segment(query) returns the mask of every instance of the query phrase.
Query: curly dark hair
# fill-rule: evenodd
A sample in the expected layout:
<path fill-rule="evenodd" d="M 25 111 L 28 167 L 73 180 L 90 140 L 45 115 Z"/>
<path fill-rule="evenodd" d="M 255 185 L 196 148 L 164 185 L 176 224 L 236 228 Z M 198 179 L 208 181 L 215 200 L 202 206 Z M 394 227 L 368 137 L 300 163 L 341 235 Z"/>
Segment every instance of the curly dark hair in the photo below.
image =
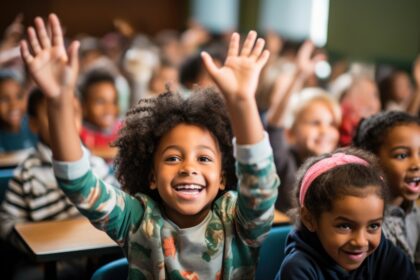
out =
<path fill-rule="evenodd" d="M 120 149 L 115 160 L 116 175 L 123 188 L 131 194 L 140 192 L 148 195 L 157 201 L 161 201 L 158 191 L 149 188 L 152 177 L 154 156 L 160 140 L 169 130 L 182 123 L 195 125 L 208 129 L 216 139 L 222 154 L 222 167 L 224 179 L 226 183 L 226 190 L 236 188 L 237 179 L 235 172 L 235 163 L 233 155 L 232 138 L 233 136 L 223 97 L 215 90 L 211 88 L 194 92 L 189 98 L 185 99 L 178 93 L 166 92 L 153 99 L 141 99 L 138 104 L 129 110 L 119 138 L 112 144 Z M 219 196 L 224 192 L 219 192 Z"/>
<path fill-rule="evenodd" d="M 352 142 L 354 146 L 368 151 L 377 155 L 387 136 L 387 135 L 391 128 L 402 125 L 415 124 L 420 125 L 420 118 L 401 111 L 386 111 L 374 115 L 368 118 L 361 120 L 357 128 Z"/>
<path fill-rule="evenodd" d="M 299 168 L 292 198 L 296 207 L 289 212 L 298 227 L 302 226 L 299 213 L 301 205 L 299 205 L 299 198 L 302 181 L 308 169 L 320 160 L 330 157 L 336 153 L 343 153 L 356 156 L 367 161 L 369 165 L 367 166 L 353 163 L 337 166 L 321 174 L 313 181 L 308 189 L 304 199 L 304 205 L 315 218 L 319 219 L 322 213 L 327 211 L 331 211 L 333 206 L 333 202 L 338 199 L 348 195 L 362 197 L 367 195 L 365 189 L 375 187 L 374 193 L 384 200 L 385 204 L 388 202 L 389 196 L 384 177 L 376 158 L 373 154 L 363 150 L 350 147 L 338 149 L 332 153 L 328 153 L 317 157 L 311 157 Z"/>

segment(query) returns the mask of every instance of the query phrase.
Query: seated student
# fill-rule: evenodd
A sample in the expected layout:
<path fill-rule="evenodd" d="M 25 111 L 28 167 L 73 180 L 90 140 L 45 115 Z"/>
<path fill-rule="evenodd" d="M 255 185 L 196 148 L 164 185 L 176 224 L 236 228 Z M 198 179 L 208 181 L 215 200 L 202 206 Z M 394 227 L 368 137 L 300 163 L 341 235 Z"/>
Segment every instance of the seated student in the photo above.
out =
<path fill-rule="evenodd" d="M 383 227 L 385 236 L 391 240 L 394 244 L 402 249 L 416 265 L 417 273 L 420 276 L 420 209 L 416 204 L 420 194 L 420 118 L 416 117 L 404 112 L 398 111 L 389 111 L 374 115 L 361 121 L 353 141 L 354 145 L 373 153 L 378 157 L 380 165 L 384 171 L 390 191 L 391 197 L 390 205 L 387 209 Z"/>
<path fill-rule="evenodd" d="M 16 223 L 32 222 L 50 220 L 60 220 L 80 215 L 75 207 L 66 197 L 60 188 L 59 188 L 52 169 L 52 152 L 50 148 L 50 143 L 49 124 L 47 116 L 47 105 L 46 99 L 40 90 L 36 89 L 29 95 L 28 107 L 29 121 L 31 129 L 39 134 L 39 141 L 35 148 L 24 161 L 20 163 L 14 172 L 14 175 L 8 186 L 5 194 L 5 198 L 0 207 L 0 240 L 9 244 L 22 251 L 26 251 L 18 236 L 12 231 Z M 102 159 L 94 156 L 90 156 L 90 163 L 95 173 L 101 178 L 115 185 L 116 180 L 110 173 L 109 167 Z M 74 97 L 74 104 L 76 115 L 76 127 L 80 131 L 81 121 L 80 106 L 77 99 Z"/>
<path fill-rule="evenodd" d="M 283 71 L 278 76 L 272 87 L 270 95 L 270 105 L 265 115 L 267 126 L 267 130 L 273 150 L 276 169 L 282 183 L 276 205 L 276 209 L 286 212 L 293 207 L 290 194 L 296 179 L 296 170 L 308 157 L 320 155 L 324 153 L 333 151 L 337 146 L 339 137 L 338 127 L 341 121 L 341 112 L 337 102 L 329 97 L 329 93 L 319 88 L 302 88 L 313 73 L 317 62 L 324 59 L 324 55 L 315 53 L 315 47 L 313 43 L 306 40 L 299 49 L 293 67 Z"/>
<path fill-rule="evenodd" d="M 30 95 L 28 105 L 29 122 L 31 129 L 39 135 L 39 141 L 35 148 L 24 161 L 20 163 L 14 172 L 14 175 L 6 191 L 4 200 L 1 205 L 0 212 L 0 237 L 5 240 L 10 240 L 18 247 L 20 242 L 14 242 L 12 230 L 16 223 L 49 220 L 63 219 L 75 216 L 78 212 L 71 202 L 67 199 L 58 187 L 52 168 L 52 153 L 50 147 L 50 136 L 48 128 L 47 110 L 45 97 L 40 90 L 36 89 Z M 102 159 L 94 156 L 90 156 L 90 162 L 95 171 L 98 176 L 112 183 L 115 183 L 115 179 L 110 173 L 109 167 Z M 76 127 L 80 131 L 81 122 L 79 105 L 76 97 L 74 100 L 75 111 L 78 112 L 76 118 Z"/>
<path fill-rule="evenodd" d="M 96 69 L 87 73 L 80 88 L 83 117 L 83 124 L 80 136 L 83 142 L 92 153 L 103 158 L 109 162 L 113 160 L 118 150 L 109 146 L 117 138 L 119 130 L 121 126 L 121 122 L 118 118 L 119 113 L 118 100 L 118 96 L 114 78 L 110 73 Z"/>
<path fill-rule="evenodd" d="M 272 152 L 258 114 L 255 98 L 259 75 L 269 56 L 268 51 L 264 51 L 264 39 L 257 39 L 256 31 L 251 31 L 240 49 L 240 36 L 236 32 L 232 36 L 227 58 L 223 67 L 218 68 L 208 53 L 201 53 L 204 64 L 220 90 L 211 89 L 195 93 L 185 100 L 178 94 L 166 93 L 154 99 L 146 99 L 130 110 L 121 134 L 116 144 L 120 148 L 116 162 L 118 178 L 129 193 L 113 188 L 100 180 L 92 173 L 74 127 L 70 125 L 73 108 L 67 105 L 72 94 L 77 76 L 77 41 L 70 44 L 68 57 L 64 47 L 60 24 L 56 15 L 49 15 L 49 25 L 52 31 L 51 41 L 41 18 L 35 18 L 36 32 L 28 34 L 31 47 L 39 43 L 37 38 L 43 38 L 42 51 L 37 53 L 30 52 L 27 41 L 21 43 L 22 56 L 32 75 L 47 97 L 52 144 L 54 155 L 54 171 L 61 187 L 77 206 L 82 213 L 88 217 L 95 226 L 105 231 L 121 246 L 129 261 L 129 279 L 253 279 L 260 248 L 272 225 L 278 182 L 272 157 Z M 44 67 L 62 70 L 54 73 L 39 67 L 39 61 L 45 62 Z M 66 80 L 60 78 L 65 73 L 70 74 Z M 232 144 L 232 133 L 235 138 Z"/>
<path fill-rule="evenodd" d="M 22 89 L 21 80 L 15 72 L 4 69 L 0 71 L 0 165 L 17 165 L 26 155 L 29 151 L 37 143 L 37 138 L 35 134 L 30 131 L 26 114 L 26 106 L 27 98 Z"/>
<path fill-rule="evenodd" d="M 285 251 L 286 255 L 275 279 L 283 280 L 294 279 L 299 280 L 312 279 L 417 279 L 414 266 L 406 255 L 383 236 L 382 232 L 387 188 L 374 156 L 364 151 L 346 148 L 334 152 L 310 159 L 303 165 L 298 174 L 296 189 L 294 196 L 298 202 L 295 211 L 298 222 L 297 229 L 291 232 L 288 237 Z"/>
<path fill-rule="evenodd" d="M 289 107 L 294 109 L 291 113 L 291 117 L 288 125 L 286 121 L 284 126 L 279 126 L 268 117 L 268 124 L 267 131 L 270 137 L 270 142 L 273 148 L 274 157 L 278 174 L 282 183 L 276 204 L 276 208 L 281 211 L 286 212 L 293 207 L 292 200 L 290 194 L 296 181 L 296 171 L 303 162 L 308 158 L 312 156 L 318 156 L 324 153 L 331 152 L 336 149 L 338 143 L 339 135 L 338 127 L 341 121 L 341 112 L 338 103 L 328 96 L 326 92 L 320 89 L 304 89 L 294 105 Z"/>

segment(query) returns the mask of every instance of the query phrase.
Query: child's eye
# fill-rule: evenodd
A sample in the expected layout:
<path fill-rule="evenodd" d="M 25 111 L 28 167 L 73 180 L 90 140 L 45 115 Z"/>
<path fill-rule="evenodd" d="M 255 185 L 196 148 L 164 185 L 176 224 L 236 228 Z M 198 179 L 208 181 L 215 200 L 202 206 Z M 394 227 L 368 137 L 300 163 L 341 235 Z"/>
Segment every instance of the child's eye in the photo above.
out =
<path fill-rule="evenodd" d="M 397 155 L 396 153 L 393 157 L 396 159 L 400 159 L 400 160 L 404 159 L 408 157 L 408 154 L 406 153 L 398 153 Z"/>
<path fill-rule="evenodd" d="M 177 162 L 181 160 L 180 157 L 176 156 L 169 156 L 165 158 L 165 162 Z"/>
<path fill-rule="evenodd" d="M 336 225 L 336 228 L 341 231 L 347 231 L 351 229 L 351 225 L 347 223 L 344 223 Z"/>
<path fill-rule="evenodd" d="M 322 123 L 318 120 L 312 120 L 307 123 L 310 125 L 314 126 L 318 126 Z"/>
<path fill-rule="evenodd" d="M 372 223 L 374 224 L 370 224 L 368 227 L 369 232 L 375 232 L 379 230 L 380 230 L 381 226 L 381 223 Z"/>
<path fill-rule="evenodd" d="M 207 156 L 200 156 L 199 159 L 199 161 L 204 162 L 212 162 L 213 161 L 212 158 L 211 158 Z"/>

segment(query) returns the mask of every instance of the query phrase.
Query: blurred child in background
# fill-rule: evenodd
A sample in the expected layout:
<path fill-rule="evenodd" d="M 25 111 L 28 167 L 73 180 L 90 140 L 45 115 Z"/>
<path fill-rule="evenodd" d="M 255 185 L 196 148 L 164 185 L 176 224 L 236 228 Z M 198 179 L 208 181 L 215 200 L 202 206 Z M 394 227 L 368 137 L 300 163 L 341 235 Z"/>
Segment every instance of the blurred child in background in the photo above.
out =
<path fill-rule="evenodd" d="M 295 182 L 295 174 L 297 169 L 308 157 L 320 155 L 332 151 L 337 147 L 339 135 L 338 128 L 341 121 L 341 114 L 339 106 L 329 95 L 326 91 L 316 88 L 309 88 L 301 90 L 306 80 L 314 70 L 315 63 L 324 58 L 320 56 L 313 56 L 314 45 L 308 41 L 303 44 L 298 53 L 295 71 L 290 78 L 280 76 L 273 89 L 272 103 L 266 115 L 267 129 L 273 149 L 274 157 L 278 174 L 282 183 L 276 204 L 276 208 L 284 212 L 293 207 L 290 194 Z"/>
<path fill-rule="evenodd" d="M 28 118 L 26 112 L 27 95 L 23 90 L 21 80 L 17 74 L 10 70 L 4 69 L 0 71 L 0 163 L 4 160 L 5 165 L 12 163 L 11 165 L 15 165 L 26 156 L 27 152 L 33 147 L 37 141 L 36 135 L 30 131 L 29 127 Z"/>
<path fill-rule="evenodd" d="M 83 123 L 80 135 L 82 141 L 92 153 L 105 159 L 111 163 L 116 154 L 117 150 L 109 145 L 117 139 L 118 133 L 121 126 L 121 121 L 119 118 L 118 96 L 114 78 L 110 73 L 99 70 L 93 70 L 87 73 L 80 88 L 81 94 L 81 100 L 83 116 Z"/>

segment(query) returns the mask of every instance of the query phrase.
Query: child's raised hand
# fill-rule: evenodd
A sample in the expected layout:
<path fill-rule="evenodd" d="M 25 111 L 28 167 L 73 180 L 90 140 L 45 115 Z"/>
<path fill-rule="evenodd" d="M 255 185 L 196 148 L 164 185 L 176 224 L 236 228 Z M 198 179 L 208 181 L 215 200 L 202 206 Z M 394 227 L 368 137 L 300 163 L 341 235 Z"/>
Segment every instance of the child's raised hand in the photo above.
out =
<path fill-rule="evenodd" d="M 231 38 L 226 60 L 223 66 L 219 68 L 216 66 L 213 60 L 207 52 L 202 52 L 202 59 L 207 70 L 212 78 L 221 90 L 227 100 L 232 101 L 248 98 L 254 98 L 258 83 L 258 81 L 261 70 L 268 60 L 269 54 L 268 50 L 263 50 L 265 43 L 264 39 L 260 38 L 256 40 L 258 34 L 254 31 L 250 31 L 243 45 L 241 50 L 239 50 L 239 41 L 240 37 L 238 33 L 234 33 Z"/>
<path fill-rule="evenodd" d="M 78 71 L 78 51 L 79 43 L 75 41 L 70 46 L 67 54 L 64 46 L 62 30 L 58 19 L 55 14 L 49 14 L 48 23 L 51 30 L 51 36 L 48 35 L 44 22 L 40 17 L 35 18 L 35 28 L 31 27 L 28 28 L 28 41 L 22 41 L 20 47 L 22 57 L 30 72 L 33 78 L 43 92 L 49 97 L 53 98 L 59 96 L 62 88 L 74 88 L 76 83 Z M 28 44 L 32 47 L 30 50 Z"/>
<path fill-rule="evenodd" d="M 306 78 L 313 74 L 315 70 L 315 66 L 317 62 L 321 61 L 326 59 L 326 56 L 323 54 L 317 54 L 313 55 L 315 48 L 314 44 L 310 41 L 306 40 L 302 45 L 299 50 L 297 55 L 296 62 L 298 69 L 302 75 Z"/>

